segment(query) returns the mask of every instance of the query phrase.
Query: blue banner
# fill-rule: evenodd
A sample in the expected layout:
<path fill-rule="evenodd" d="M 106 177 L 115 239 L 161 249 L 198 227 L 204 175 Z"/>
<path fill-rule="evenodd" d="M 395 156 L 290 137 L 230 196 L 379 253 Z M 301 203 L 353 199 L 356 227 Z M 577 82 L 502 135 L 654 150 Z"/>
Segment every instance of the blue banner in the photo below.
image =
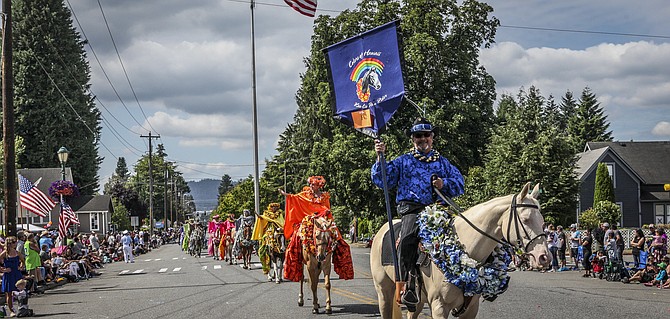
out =
<path fill-rule="evenodd" d="M 397 27 L 399 21 L 394 21 L 328 47 L 324 49 L 329 67 L 330 84 L 334 97 L 334 117 L 344 123 L 353 127 L 361 132 L 374 138 L 378 137 L 400 105 L 405 92 L 398 46 Z"/>

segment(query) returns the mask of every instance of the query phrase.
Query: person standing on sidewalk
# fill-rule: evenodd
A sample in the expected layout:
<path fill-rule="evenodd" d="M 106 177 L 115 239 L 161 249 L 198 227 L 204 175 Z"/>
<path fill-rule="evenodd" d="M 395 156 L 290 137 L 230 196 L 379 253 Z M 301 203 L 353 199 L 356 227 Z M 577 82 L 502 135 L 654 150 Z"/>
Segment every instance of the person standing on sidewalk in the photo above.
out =
<path fill-rule="evenodd" d="M 134 258 L 132 244 L 133 246 L 133 240 L 130 236 L 128 231 L 124 229 L 123 234 L 122 238 L 121 236 L 121 241 L 123 249 L 124 257 L 124 261 L 127 263 L 134 263 Z"/>

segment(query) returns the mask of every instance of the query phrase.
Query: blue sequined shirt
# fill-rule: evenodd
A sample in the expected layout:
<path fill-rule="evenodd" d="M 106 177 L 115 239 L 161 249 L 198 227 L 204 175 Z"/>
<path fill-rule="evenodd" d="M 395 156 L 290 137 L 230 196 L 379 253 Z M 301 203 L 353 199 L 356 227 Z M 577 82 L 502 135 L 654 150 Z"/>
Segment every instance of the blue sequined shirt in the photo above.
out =
<path fill-rule="evenodd" d="M 440 190 L 443 194 L 453 198 L 464 193 L 464 180 L 462 175 L 458 169 L 454 166 L 444 157 L 440 156 L 438 160 L 430 163 L 422 162 L 417 159 L 410 153 L 406 153 L 387 163 L 387 180 L 389 189 L 397 186 L 397 191 L 396 202 L 405 201 L 409 201 L 425 205 L 433 204 L 432 187 L 430 181 L 434 173 L 444 181 L 444 187 Z M 381 167 L 377 161 L 372 167 L 371 172 L 372 180 L 378 187 L 382 188 L 383 184 L 381 176 Z M 434 153 L 432 151 L 426 155 L 430 156 Z"/>

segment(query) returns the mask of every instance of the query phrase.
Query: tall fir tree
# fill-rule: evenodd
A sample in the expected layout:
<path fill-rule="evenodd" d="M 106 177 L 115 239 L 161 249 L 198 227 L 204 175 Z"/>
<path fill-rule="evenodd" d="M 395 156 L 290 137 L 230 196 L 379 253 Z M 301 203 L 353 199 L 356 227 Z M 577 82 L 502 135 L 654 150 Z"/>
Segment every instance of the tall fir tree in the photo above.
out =
<path fill-rule="evenodd" d="M 56 152 L 63 145 L 71 152 L 67 164 L 73 171 L 74 181 L 79 187 L 82 194 L 93 194 L 99 189 L 98 170 L 103 158 L 98 155 L 98 146 L 100 142 L 101 116 L 94 103 L 94 98 L 89 90 L 90 86 L 90 70 L 83 47 L 84 43 L 72 24 L 70 11 L 61 0 L 39 0 L 31 1 L 19 0 L 13 2 L 13 22 L 14 80 L 16 119 L 15 128 L 16 134 L 24 139 L 25 151 L 19 158 L 18 163 L 25 168 L 58 167 L 59 163 Z"/>
<path fill-rule="evenodd" d="M 588 87 L 583 90 L 575 111 L 574 115 L 568 118 L 568 131 L 571 137 L 575 149 L 580 151 L 583 150 L 587 142 L 599 142 L 612 140 L 612 133 L 609 129 L 609 123 L 602 107 L 598 101 L 596 95 Z"/>
<path fill-rule="evenodd" d="M 323 48 L 393 20 L 401 19 L 400 26 L 401 57 L 407 96 L 425 107 L 428 118 L 441 128 L 440 136 L 436 141 L 436 148 L 465 173 L 469 167 L 483 164 L 484 151 L 490 132 L 487 128 L 493 124 L 493 103 L 495 99 L 495 81 L 479 63 L 479 50 L 492 44 L 499 21 L 491 15 L 493 8 L 484 3 L 476 1 L 436 0 L 428 2 L 424 0 L 363 0 L 355 10 L 341 12 L 337 17 L 321 16 L 315 20 L 310 55 L 304 59 L 308 70 L 301 76 L 301 86 L 296 95 L 297 111 L 293 121 L 280 137 L 277 156 L 268 164 L 264 176 L 268 184 L 281 185 L 284 179 L 282 175 L 286 170 L 280 167 L 288 159 L 310 163 L 306 165 L 289 165 L 294 174 L 287 176 L 287 188 L 300 191 L 307 175 L 316 174 L 325 176 L 328 181 L 326 188 L 332 193 L 331 202 L 333 206 L 345 206 L 352 212 L 377 215 L 384 211 L 383 194 L 370 181 L 369 170 L 376 157 L 373 150 L 373 141 L 334 120 L 332 115 L 331 94 Z M 407 151 L 411 144 L 404 131 L 420 113 L 408 104 L 401 108 L 391 121 L 384 136 L 391 158 Z"/>
<path fill-rule="evenodd" d="M 481 178 L 477 178 L 467 185 L 468 192 L 481 192 L 490 197 L 514 193 L 517 193 L 525 182 L 540 183 L 542 190 L 541 202 L 543 214 L 547 220 L 565 224 L 573 221 L 578 189 L 578 182 L 574 171 L 576 160 L 568 139 L 565 133 L 552 124 L 556 116 L 546 111 L 550 110 L 557 111 L 552 107 L 546 106 L 553 101 L 545 99 L 535 87 L 531 87 L 527 92 L 521 90 L 516 99 L 506 95 L 500 103 L 505 105 L 505 119 L 494 128 L 491 142 L 486 155 L 487 160 L 483 174 L 486 182 L 481 190 L 473 188 L 478 186 L 482 187 Z M 469 197 L 477 197 L 471 193 Z"/>
<path fill-rule="evenodd" d="M 597 167 L 594 193 L 593 206 L 595 207 L 599 202 L 604 201 L 615 203 L 615 199 L 613 183 L 608 170 L 607 164 L 603 163 L 599 163 Z"/>

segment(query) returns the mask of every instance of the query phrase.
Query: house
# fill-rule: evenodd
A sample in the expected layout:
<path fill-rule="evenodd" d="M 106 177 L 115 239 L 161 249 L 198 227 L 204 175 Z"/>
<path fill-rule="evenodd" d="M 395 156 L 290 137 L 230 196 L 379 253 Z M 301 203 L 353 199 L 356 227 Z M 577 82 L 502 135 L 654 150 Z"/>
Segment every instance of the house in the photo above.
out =
<path fill-rule="evenodd" d="M 577 211 L 577 215 L 593 206 L 596 170 L 599 163 L 606 164 L 613 182 L 616 204 L 620 206 L 622 214 L 620 227 L 640 227 L 645 224 L 670 224 L 670 192 L 664 190 L 664 184 L 670 183 L 670 141 L 655 141 L 637 142 L 588 142 L 583 153 L 578 154 L 577 173 L 581 183 Z"/>
<path fill-rule="evenodd" d="M 107 195 L 82 195 L 72 199 L 68 203 L 78 217 L 80 224 L 76 229 L 80 232 L 89 232 L 94 230 L 99 233 L 106 234 L 109 230 L 113 209 L 111 197 Z M 51 183 L 62 179 L 62 173 L 60 168 L 31 168 L 29 169 L 18 169 L 17 172 L 33 183 L 39 182 L 37 188 L 48 195 Z M 21 207 L 17 201 L 17 219 L 19 223 L 25 223 L 27 219 L 29 223 L 46 228 L 51 224 L 51 228 L 57 228 L 60 211 L 60 205 L 56 205 L 47 217 L 41 217 L 34 214 Z M 70 168 L 65 168 L 65 180 L 72 180 L 72 173 Z"/>

